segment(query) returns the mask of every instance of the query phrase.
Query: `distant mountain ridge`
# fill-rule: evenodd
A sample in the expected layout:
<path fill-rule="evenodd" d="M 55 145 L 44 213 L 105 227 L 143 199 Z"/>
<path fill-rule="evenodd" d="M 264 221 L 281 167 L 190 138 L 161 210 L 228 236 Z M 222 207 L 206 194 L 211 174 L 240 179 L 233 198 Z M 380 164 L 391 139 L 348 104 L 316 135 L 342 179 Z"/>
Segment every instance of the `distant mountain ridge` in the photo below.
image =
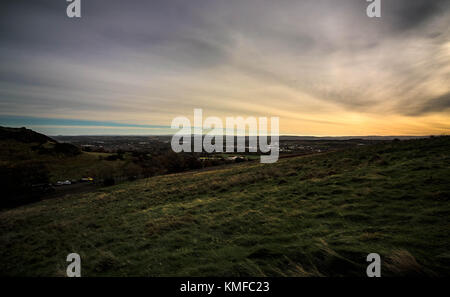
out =
<path fill-rule="evenodd" d="M 24 127 L 20 128 L 16 128 L 4 127 L 0 126 L 0 140 L 10 140 L 12 139 L 20 142 L 27 143 L 38 143 L 42 144 L 43 143 L 50 142 L 57 143 L 57 141 L 47 136 L 26 128 Z"/>
<path fill-rule="evenodd" d="M 72 156 L 80 154 L 81 150 L 74 145 L 67 143 L 59 143 L 58 141 L 47 136 L 24 127 L 20 128 L 0 127 L 0 141 L 4 144 L 8 143 L 9 150 L 2 153 L 7 154 L 2 157 L 10 160 L 11 161 L 17 161 L 14 154 L 18 153 L 22 153 L 26 151 L 34 151 L 40 154 L 61 154 L 67 156 Z M 25 144 L 20 146 L 14 145 L 14 141 Z"/>

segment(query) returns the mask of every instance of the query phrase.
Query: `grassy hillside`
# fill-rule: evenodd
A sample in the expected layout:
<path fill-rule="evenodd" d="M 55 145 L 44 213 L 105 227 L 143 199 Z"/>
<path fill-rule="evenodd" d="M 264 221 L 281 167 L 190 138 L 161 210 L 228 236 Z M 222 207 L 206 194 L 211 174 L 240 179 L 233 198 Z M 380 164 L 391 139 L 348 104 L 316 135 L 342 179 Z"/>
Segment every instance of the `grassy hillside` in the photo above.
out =
<path fill-rule="evenodd" d="M 111 154 L 103 153 L 80 152 L 79 154 L 69 156 L 62 154 L 52 153 L 48 154 L 42 153 L 32 148 L 37 144 L 24 143 L 14 140 L 0 141 L 0 152 L 2 157 L 0 157 L 0 166 L 15 166 L 29 162 L 38 162 L 45 165 L 49 173 L 50 182 L 55 182 L 59 180 L 76 179 L 87 176 L 95 176 L 102 171 L 117 171 L 125 165 L 125 161 L 117 160 L 113 162 L 99 159 L 99 154 L 104 158 Z M 49 143 L 42 146 L 53 147 L 53 143 Z"/>
<path fill-rule="evenodd" d="M 20 128 L 13 128 L 0 126 L 0 140 L 15 140 L 19 142 L 26 143 L 40 143 L 40 144 L 48 142 L 56 142 L 55 140 L 49 137 L 31 130 L 24 127 Z"/>
<path fill-rule="evenodd" d="M 450 275 L 450 137 L 395 142 L 339 152 L 281 160 L 275 164 L 249 163 L 216 169 L 154 177 L 99 190 L 100 191 L 44 201 L 0 213 L 0 270 L 3 275 L 32 275 L 65 276 L 67 253 L 78 252 L 82 259 L 82 275 L 87 276 L 319 276 L 365 276 L 367 253 L 376 252 L 382 256 L 382 275 Z"/>
<path fill-rule="evenodd" d="M 113 154 L 106 153 L 84 152 L 74 145 L 67 143 L 61 143 L 40 133 L 24 128 L 9 128 L 0 126 L 0 164 L 1 178 L 0 185 L 4 186 L 1 182 L 11 183 L 11 181 L 7 181 L 3 175 L 12 175 L 12 172 L 19 176 L 13 180 L 25 179 L 30 175 L 36 175 L 29 178 L 36 179 L 38 175 L 47 175 L 43 180 L 33 180 L 32 183 L 36 184 L 49 182 L 54 183 L 60 180 L 78 180 L 83 177 L 93 177 L 97 180 L 110 175 L 124 175 L 129 172 L 135 172 L 137 166 L 132 162 L 131 158 L 118 159 L 113 161 L 106 159 Z M 43 173 L 36 173 L 35 168 L 39 168 Z"/>

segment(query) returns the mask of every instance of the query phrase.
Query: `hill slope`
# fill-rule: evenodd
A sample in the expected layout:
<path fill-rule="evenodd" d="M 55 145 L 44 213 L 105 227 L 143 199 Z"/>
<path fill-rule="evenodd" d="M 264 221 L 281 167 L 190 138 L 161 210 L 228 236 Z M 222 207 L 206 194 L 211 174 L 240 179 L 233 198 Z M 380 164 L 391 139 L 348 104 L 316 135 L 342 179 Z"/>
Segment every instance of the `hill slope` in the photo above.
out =
<path fill-rule="evenodd" d="M 35 162 L 52 164 L 62 159 L 74 157 L 81 154 L 80 148 L 68 143 L 61 143 L 47 136 L 25 128 L 17 128 L 1 127 L 0 125 L 0 166 L 16 166 L 21 163 Z"/>
<path fill-rule="evenodd" d="M 40 144 L 48 142 L 56 142 L 56 141 L 42 134 L 36 132 L 32 130 L 24 128 L 14 128 L 4 127 L 0 126 L 0 140 L 15 140 L 20 142 L 29 143 L 40 143 Z"/>
<path fill-rule="evenodd" d="M 6 185 L 10 185 L 19 180 L 28 180 L 32 183 L 46 183 L 50 182 L 54 183 L 59 180 L 76 179 L 87 176 L 100 176 L 102 172 L 117 172 L 126 167 L 127 163 L 121 160 L 117 160 L 113 162 L 105 160 L 111 154 L 103 153 L 93 153 L 83 152 L 77 147 L 68 143 L 61 143 L 53 139 L 29 129 L 23 128 L 0 127 L 0 185 L 3 190 Z M 47 176 L 43 179 L 39 181 L 39 176 Z"/>
<path fill-rule="evenodd" d="M 281 160 L 275 164 L 245 164 L 213 170 L 160 176 L 55 200 L 48 200 L 0 213 L 0 270 L 3 275 L 65 275 L 67 253 L 78 252 L 82 259 L 82 275 L 87 276 L 101 275 L 180 276 L 297 276 L 328 275 L 365 276 L 367 254 L 374 252 L 381 254 L 383 262 L 382 275 L 424 274 L 429 275 L 450 275 L 450 140 L 447 136 L 429 139 L 395 142 L 339 152 Z"/>

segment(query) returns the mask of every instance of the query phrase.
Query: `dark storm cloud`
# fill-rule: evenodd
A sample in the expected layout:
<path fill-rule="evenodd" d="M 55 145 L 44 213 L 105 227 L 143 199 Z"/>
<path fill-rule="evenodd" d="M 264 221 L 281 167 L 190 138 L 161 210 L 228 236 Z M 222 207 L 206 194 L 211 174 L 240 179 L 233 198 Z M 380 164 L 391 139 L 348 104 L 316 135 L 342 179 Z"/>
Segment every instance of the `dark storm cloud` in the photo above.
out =
<path fill-rule="evenodd" d="M 229 35 L 236 31 L 254 38 L 266 38 L 298 50 L 308 50 L 321 38 L 320 31 L 315 33 L 313 29 L 321 26 L 331 12 L 358 24 L 366 20 L 365 9 L 368 3 L 361 0 L 331 1 L 327 0 L 285 1 L 282 4 L 264 0 L 224 1 L 180 1 L 145 1 L 141 0 L 125 1 L 82 1 L 82 18 L 78 20 L 70 20 L 64 14 L 68 2 L 55 0 L 40 0 L 36 1 L 18 0 L 3 4 L 0 30 L 3 44 L 28 48 L 33 51 L 42 50 L 52 52 L 94 51 L 116 46 L 153 49 L 159 46 L 166 48 L 171 46 L 180 48 L 180 52 L 198 52 L 200 57 L 210 54 L 214 58 L 223 58 L 220 48 L 209 43 L 228 44 L 233 43 Z M 383 13 L 383 26 L 388 26 L 400 31 L 420 26 L 435 15 L 445 13 L 449 1 L 405 0 L 394 1 L 382 1 Z M 282 23 L 297 22 L 309 30 L 309 34 L 299 34 L 295 27 L 290 32 Z M 367 22 L 362 26 L 355 26 L 357 30 L 363 31 L 365 26 L 370 30 L 374 26 Z M 322 46 L 326 46 L 327 41 L 322 39 Z"/>
<path fill-rule="evenodd" d="M 445 15 L 446 11 L 449 7 L 449 1 L 445 0 L 432 0 L 434 1 L 426 0 L 391 0 L 391 1 L 382 1 L 384 15 L 394 28 L 400 31 L 413 29 L 422 25 L 437 15 L 441 14 Z"/>
<path fill-rule="evenodd" d="M 424 100 L 415 106 L 411 106 L 408 110 L 408 114 L 411 115 L 415 116 L 434 112 L 442 112 L 449 111 L 450 107 L 450 92 L 445 94 L 428 100 Z"/>

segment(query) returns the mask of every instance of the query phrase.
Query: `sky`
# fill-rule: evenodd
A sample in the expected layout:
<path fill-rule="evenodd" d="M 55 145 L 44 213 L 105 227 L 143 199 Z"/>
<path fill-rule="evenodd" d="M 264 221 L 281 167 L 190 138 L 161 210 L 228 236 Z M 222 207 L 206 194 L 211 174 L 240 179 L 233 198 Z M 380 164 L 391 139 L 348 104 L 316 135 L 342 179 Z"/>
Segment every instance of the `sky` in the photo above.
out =
<path fill-rule="evenodd" d="M 450 0 L 381 0 L 381 18 L 370 18 L 365 14 L 369 3 L 364 0 L 189 0 L 151 1 L 81 0 L 81 18 L 67 18 L 65 0 L 11 0 L 0 3 L 0 126 L 24 126 L 49 135 L 128 134 L 164 134 L 175 133 L 169 126 L 175 117 L 184 116 L 192 120 L 195 107 L 203 109 L 204 116 L 227 117 L 280 117 L 280 134 L 289 135 L 341 136 L 366 135 L 440 135 L 450 133 Z"/>

